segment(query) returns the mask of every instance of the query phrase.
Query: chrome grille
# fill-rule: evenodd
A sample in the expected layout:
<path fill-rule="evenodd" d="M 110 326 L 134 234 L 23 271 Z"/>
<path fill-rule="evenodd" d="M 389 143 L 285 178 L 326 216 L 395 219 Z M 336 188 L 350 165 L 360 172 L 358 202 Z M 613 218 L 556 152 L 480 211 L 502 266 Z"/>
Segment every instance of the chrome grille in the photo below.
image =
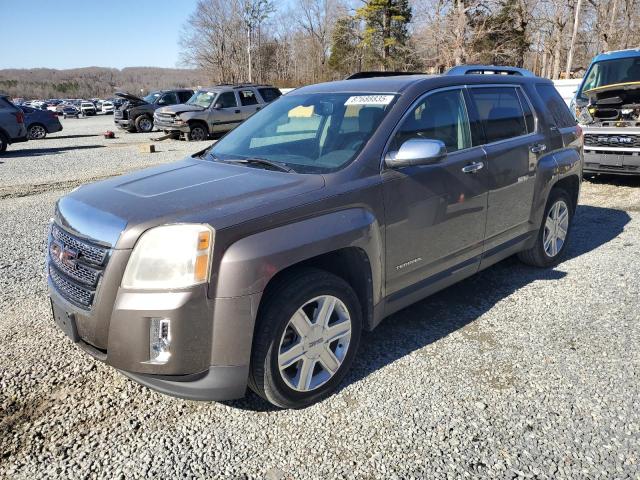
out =
<path fill-rule="evenodd" d="M 52 224 L 52 234 L 53 238 L 59 241 L 65 246 L 71 247 L 78 250 L 80 258 L 84 259 L 90 263 L 97 265 L 102 265 L 109 250 L 103 247 L 95 246 L 83 240 L 78 239 L 59 228 L 56 224 Z"/>
<path fill-rule="evenodd" d="M 585 134 L 584 141 L 585 146 L 612 147 L 640 148 L 640 135 L 632 135 L 622 134 L 618 135 L 614 134 Z"/>
<path fill-rule="evenodd" d="M 101 276 L 108 260 L 109 249 L 86 240 L 77 237 L 64 230 L 56 224 L 52 224 L 48 247 L 48 272 L 51 282 L 55 288 L 64 298 L 78 306 L 89 309 L 92 305 Z"/>
<path fill-rule="evenodd" d="M 49 275 L 55 287 L 62 296 L 74 303 L 86 307 L 90 307 L 93 303 L 94 292 L 81 287 L 67 280 L 61 275 L 56 270 L 53 266 L 49 265 Z"/>

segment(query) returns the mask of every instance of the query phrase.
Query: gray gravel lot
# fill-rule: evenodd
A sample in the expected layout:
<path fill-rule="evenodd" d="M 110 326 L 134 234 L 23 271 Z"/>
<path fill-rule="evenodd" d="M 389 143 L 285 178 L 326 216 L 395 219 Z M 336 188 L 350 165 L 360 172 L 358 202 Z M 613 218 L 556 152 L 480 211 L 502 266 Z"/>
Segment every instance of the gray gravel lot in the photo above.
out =
<path fill-rule="evenodd" d="M 136 145 L 158 135 L 123 134 L 111 141 L 95 135 L 111 127 L 111 117 L 64 121 L 65 130 L 44 140 L 15 145 L 0 160 L 0 425 L 0 478 L 140 478 L 145 477 L 274 478 L 640 478 L 640 327 L 640 179 L 599 178 L 584 184 L 567 259 L 552 271 L 534 269 L 509 259 L 386 320 L 375 332 L 365 334 L 355 366 L 336 395 L 302 411 L 275 411 L 251 393 L 245 400 L 223 404 L 184 401 L 163 396 L 131 382 L 73 347 L 51 322 L 44 276 L 44 232 L 56 199 L 84 181 L 180 158 L 206 145 L 173 141 L 158 143 L 159 154 L 140 154 Z"/>

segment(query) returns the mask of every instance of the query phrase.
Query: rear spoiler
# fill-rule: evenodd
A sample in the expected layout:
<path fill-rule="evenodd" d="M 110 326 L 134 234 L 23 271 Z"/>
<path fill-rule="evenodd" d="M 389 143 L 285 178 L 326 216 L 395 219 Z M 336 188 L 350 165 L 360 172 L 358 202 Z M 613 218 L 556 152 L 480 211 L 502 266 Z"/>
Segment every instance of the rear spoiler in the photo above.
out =
<path fill-rule="evenodd" d="M 480 65 L 461 65 L 450 68 L 444 75 L 459 75 L 482 74 L 514 75 L 528 77 L 535 77 L 536 75 L 529 70 L 523 68 L 508 66 Z"/>

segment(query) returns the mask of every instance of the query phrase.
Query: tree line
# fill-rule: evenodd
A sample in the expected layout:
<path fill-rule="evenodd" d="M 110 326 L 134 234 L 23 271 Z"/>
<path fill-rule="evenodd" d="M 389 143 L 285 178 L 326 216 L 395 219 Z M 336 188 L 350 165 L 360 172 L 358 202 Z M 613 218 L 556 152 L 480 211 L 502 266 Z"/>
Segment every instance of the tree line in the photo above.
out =
<path fill-rule="evenodd" d="M 294 86 L 338 78 L 360 70 L 391 70 L 441 73 L 452 66 L 467 63 L 485 63 L 526 67 L 539 75 L 555 79 L 567 75 L 567 67 L 571 76 L 580 76 L 593 56 L 602 51 L 640 46 L 640 0 L 295 0 L 286 3 L 273 0 L 200 0 L 183 29 L 181 40 L 184 64 L 199 69 L 215 82 L 259 81 L 285 86 Z M 572 31 L 577 16 L 577 26 L 575 38 Z"/>

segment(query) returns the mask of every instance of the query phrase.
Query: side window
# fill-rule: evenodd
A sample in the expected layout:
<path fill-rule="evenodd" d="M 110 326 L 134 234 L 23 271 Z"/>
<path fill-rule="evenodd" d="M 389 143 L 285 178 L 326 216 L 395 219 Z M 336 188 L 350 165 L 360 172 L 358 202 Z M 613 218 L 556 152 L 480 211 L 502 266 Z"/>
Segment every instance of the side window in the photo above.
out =
<path fill-rule="evenodd" d="M 185 103 L 190 99 L 193 94 L 192 92 L 188 91 L 180 91 L 182 92 L 178 92 L 178 96 L 180 104 L 181 103 Z"/>
<path fill-rule="evenodd" d="M 223 108 L 232 108 L 237 107 L 237 101 L 234 92 L 225 92 L 220 94 L 216 100 L 215 104 L 221 104 Z"/>
<path fill-rule="evenodd" d="M 281 92 L 277 89 L 273 88 L 260 88 L 258 90 L 264 101 L 268 103 L 271 102 L 281 96 Z"/>
<path fill-rule="evenodd" d="M 158 102 L 159 105 L 173 105 L 179 103 L 177 97 L 177 95 L 173 92 L 169 93 L 167 93 L 162 96 Z"/>
<path fill-rule="evenodd" d="M 576 123 L 566 104 L 553 85 L 536 84 L 536 89 L 552 118 L 556 126 L 560 128 L 575 126 Z"/>
<path fill-rule="evenodd" d="M 240 99 L 242 106 L 247 106 L 254 105 L 258 103 L 255 93 L 251 90 L 243 90 L 239 92 Z"/>
<path fill-rule="evenodd" d="M 515 87 L 489 87 L 479 88 L 471 88 L 471 96 L 485 130 L 486 142 L 490 143 L 528 134 L 523 109 Z"/>
<path fill-rule="evenodd" d="M 531 105 L 525 93 L 521 89 L 517 89 L 517 91 L 523 111 L 524 111 L 525 121 L 528 133 L 531 133 L 535 132 L 535 121 L 533 113 L 531 109 Z"/>
<path fill-rule="evenodd" d="M 448 153 L 471 147 L 471 137 L 469 121 L 464 101 L 462 90 L 456 89 L 435 93 L 427 96 L 415 107 L 403 121 L 391 144 L 391 150 L 398 150 L 403 143 L 410 139 L 419 138 L 441 140 L 447 148 Z"/>

